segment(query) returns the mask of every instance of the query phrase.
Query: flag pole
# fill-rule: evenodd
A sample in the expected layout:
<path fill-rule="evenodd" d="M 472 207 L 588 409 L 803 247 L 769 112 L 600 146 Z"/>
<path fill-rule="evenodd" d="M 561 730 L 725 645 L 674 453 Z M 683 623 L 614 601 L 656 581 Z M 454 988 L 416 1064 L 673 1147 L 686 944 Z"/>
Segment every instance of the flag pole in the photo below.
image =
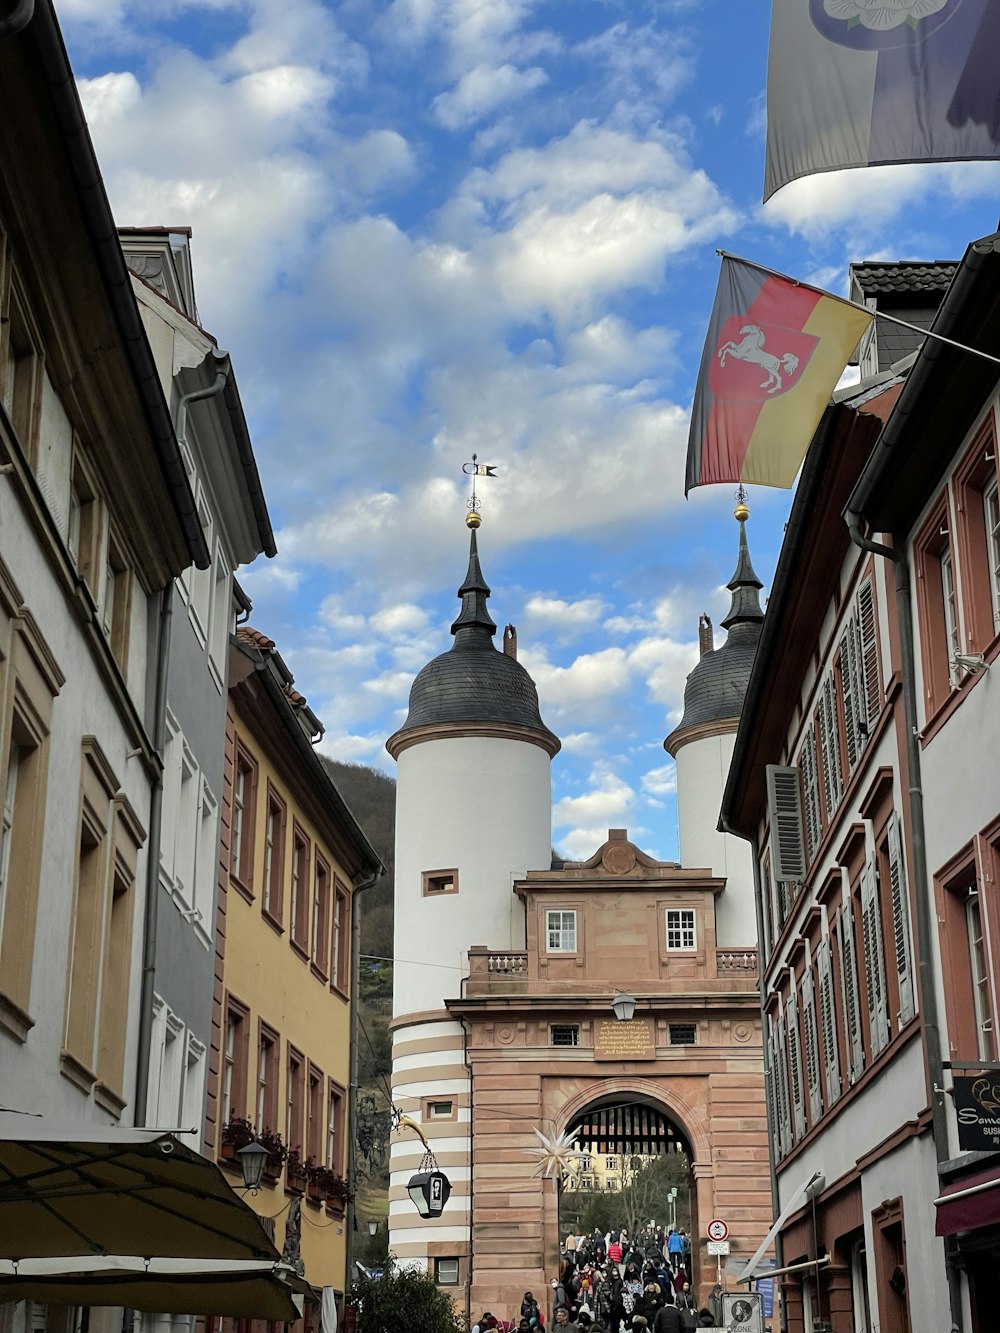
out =
<path fill-rule="evenodd" d="M 729 259 L 773 276 L 801 288 L 815 292 L 827 298 L 863 312 L 875 319 L 882 319 L 904 327 L 921 335 L 946 344 L 956 349 L 979 357 L 1000 366 L 1000 357 L 962 343 L 930 330 L 926 329 L 884 312 L 870 309 L 862 304 L 826 291 L 812 284 L 804 282 L 754 261 L 745 260 L 729 252 L 717 248 L 716 254 L 725 259 Z"/>

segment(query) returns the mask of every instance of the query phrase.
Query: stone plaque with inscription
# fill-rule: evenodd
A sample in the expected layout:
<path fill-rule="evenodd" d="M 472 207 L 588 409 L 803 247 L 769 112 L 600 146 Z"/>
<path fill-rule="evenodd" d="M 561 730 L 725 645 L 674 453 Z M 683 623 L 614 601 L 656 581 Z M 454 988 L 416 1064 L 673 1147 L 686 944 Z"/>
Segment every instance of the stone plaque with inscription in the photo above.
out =
<path fill-rule="evenodd" d="M 634 1061 L 655 1059 L 655 1048 L 653 1022 L 652 1018 L 635 1018 L 625 1022 L 616 1019 L 602 1020 L 597 1024 L 594 1048 L 594 1059 L 608 1061 Z"/>

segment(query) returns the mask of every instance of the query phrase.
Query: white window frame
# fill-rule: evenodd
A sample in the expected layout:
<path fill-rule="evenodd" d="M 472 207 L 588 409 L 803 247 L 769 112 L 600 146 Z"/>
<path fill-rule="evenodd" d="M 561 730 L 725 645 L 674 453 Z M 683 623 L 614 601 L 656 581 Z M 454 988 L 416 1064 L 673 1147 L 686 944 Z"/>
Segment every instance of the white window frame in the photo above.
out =
<path fill-rule="evenodd" d="M 1000 493 L 996 476 L 992 476 L 982 491 L 989 579 L 995 629 L 1000 628 Z"/>
<path fill-rule="evenodd" d="M 946 540 L 940 551 L 939 562 L 943 608 L 946 650 L 950 685 L 954 689 L 958 683 L 958 669 L 956 658 L 961 646 L 959 616 L 958 592 L 955 574 L 954 557 L 950 540 Z"/>
<path fill-rule="evenodd" d="M 966 896 L 964 906 L 977 1038 L 977 1054 L 980 1059 L 988 1062 L 997 1060 L 997 1047 L 989 988 L 989 975 L 988 950 L 978 888 L 970 887 Z"/>
<path fill-rule="evenodd" d="M 578 950 L 577 913 L 576 909 L 558 908 L 546 910 L 545 919 L 546 943 L 546 954 L 575 954 Z"/>
<path fill-rule="evenodd" d="M 665 933 L 665 950 L 670 953 L 697 953 L 697 912 L 694 908 L 666 907 L 664 911 Z M 677 918 L 672 924 L 671 917 Z"/>
<path fill-rule="evenodd" d="M 21 748 L 12 740 L 8 751 L 7 778 L 3 809 L 2 828 L 0 832 L 0 941 L 2 941 L 11 845 L 16 805 L 16 792 L 21 753 Z"/>

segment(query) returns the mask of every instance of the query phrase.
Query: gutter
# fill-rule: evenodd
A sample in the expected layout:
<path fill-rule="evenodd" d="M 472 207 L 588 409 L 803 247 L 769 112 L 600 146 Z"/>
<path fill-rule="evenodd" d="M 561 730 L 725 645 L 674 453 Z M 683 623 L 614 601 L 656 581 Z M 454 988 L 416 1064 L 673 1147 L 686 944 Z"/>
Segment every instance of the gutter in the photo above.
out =
<path fill-rule="evenodd" d="M 349 1058 L 348 1115 L 348 1148 L 347 1181 L 349 1193 L 346 1212 L 346 1242 L 345 1293 L 351 1290 L 354 1280 L 355 1237 L 357 1228 L 356 1201 L 357 1177 L 357 1109 L 359 1084 L 360 989 L 361 912 L 358 898 L 361 893 L 372 887 L 385 872 L 381 865 L 366 878 L 355 884 L 351 899 L 352 920 L 351 929 L 350 1051 Z"/>
<path fill-rule="evenodd" d="M 98 164 L 63 41 L 50 1 L 44 0 L 35 14 L 32 30 L 76 188 L 77 198 L 127 359 L 131 367 L 160 466 L 191 559 L 197 568 L 209 568 L 212 559 L 199 521 L 194 498 L 177 443 L 174 428 L 133 292 Z M 34 0 L 22 0 L 9 22 L 15 21 Z"/>

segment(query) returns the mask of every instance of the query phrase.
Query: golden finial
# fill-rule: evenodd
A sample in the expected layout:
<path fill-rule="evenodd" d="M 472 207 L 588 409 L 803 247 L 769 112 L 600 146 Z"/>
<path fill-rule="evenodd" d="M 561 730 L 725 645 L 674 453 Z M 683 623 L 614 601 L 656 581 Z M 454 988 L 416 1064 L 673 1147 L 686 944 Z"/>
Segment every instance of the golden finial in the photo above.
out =
<path fill-rule="evenodd" d="M 748 496 L 744 488 L 741 484 L 736 493 L 736 498 L 737 502 L 733 512 L 735 517 L 738 522 L 744 522 L 750 517 L 750 510 L 747 502 Z"/>
<path fill-rule="evenodd" d="M 495 477 L 496 466 L 478 463 L 478 455 L 473 453 L 471 463 L 463 464 L 463 472 L 471 477 L 471 494 L 467 504 L 468 512 L 465 520 L 468 527 L 473 530 L 478 529 L 482 522 L 476 490 L 476 477 Z"/>
<path fill-rule="evenodd" d="M 471 510 L 467 513 L 465 521 L 468 528 L 475 530 L 481 526 L 481 515 L 478 510 Z"/>

